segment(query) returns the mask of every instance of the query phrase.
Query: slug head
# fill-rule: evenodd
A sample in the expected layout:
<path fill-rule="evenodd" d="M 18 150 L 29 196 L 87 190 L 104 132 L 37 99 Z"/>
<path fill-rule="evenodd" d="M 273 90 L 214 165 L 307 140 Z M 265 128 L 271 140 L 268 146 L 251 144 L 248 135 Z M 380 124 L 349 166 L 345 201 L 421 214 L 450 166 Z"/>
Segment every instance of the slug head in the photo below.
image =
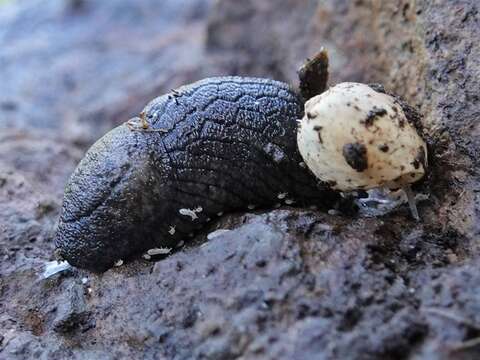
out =
<path fill-rule="evenodd" d="M 144 190 L 154 186 L 155 178 L 152 173 L 149 139 L 150 134 L 129 131 L 126 125 L 121 125 L 111 131 L 95 143 L 89 150 L 72 175 L 66 187 L 61 217 L 55 239 L 58 254 L 74 266 L 96 271 L 103 271 L 111 267 L 116 260 L 128 258 L 135 253 L 142 251 L 150 245 L 145 235 L 146 221 L 151 218 L 152 204 L 151 194 Z"/>

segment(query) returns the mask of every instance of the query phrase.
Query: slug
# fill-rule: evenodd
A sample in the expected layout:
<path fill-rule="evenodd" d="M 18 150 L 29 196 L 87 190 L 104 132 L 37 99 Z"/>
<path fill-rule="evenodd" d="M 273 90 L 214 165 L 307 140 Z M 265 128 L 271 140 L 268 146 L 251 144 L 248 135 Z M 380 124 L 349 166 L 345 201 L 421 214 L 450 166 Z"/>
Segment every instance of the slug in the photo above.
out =
<path fill-rule="evenodd" d="M 152 249 L 172 248 L 181 243 L 215 217 L 227 212 L 257 208 L 268 208 L 280 203 L 302 206 L 314 205 L 322 209 L 332 208 L 338 203 L 340 196 L 331 180 L 319 177 L 314 164 L 307 155 L 304 161 L 300 153 L 304 148 L 301 135 L 297 147 L 297 122 L 304 117 L 304 102 L 319 95 L 326 90 L 328 75 L 328 59 L 326 51 L 322 50 L 299 70 L 299 95 L 288 84 L 268 79 L 244 77 L 222 77 L 210 78 L 181 87 L 151 101 L 138 117 L 130 120 L 107 133 L 90 148 L 73 173 L 66 186 L 62 210 L 55 238 L 57 255 L 74 266 L 100 272 Z M 368 165 L 362 162 L 362 149 L 353 147 L 346 150 L 353 162 L 348 164 L 358 171 Z M 313 127 L 316 141 L 329 141 Z M 336 157 L 332 155 L 331 161 L 346 161 Z M 308 131 L 308 126 L 302 126 L 299 131 Z M 325 151 L 320 147 L 314 151 Z"/>
<path fill-rule="evenodd" d="M 116 261 L 129 259 L 152 248 L 173 247 L 201 228 L 218 214 L 255 207 L 265 208 L 281 202 L 294 203 L 299 206 L 312 204 L 327 209 L 338 199 L 338 195 L 313 176 L 305 166 L 297 148 L 296 140 L 297 122 L 303 115 L 304 100 L 287 84 L 275 80 L 244 77 L 217 77 L 203 80 L 177 89 L 150 102 L 138 118 L 129 121 L 110 131 L 92 146 L 81 161 L 66 185 L 62 211 L 55 239 L 58 255 L 74 266 L 100 272 L 112 267 Z M 303 88 L 309 89 L 308 78 L 301 81 Z M 325 61 L 321 54 L 317 61 Z"/>

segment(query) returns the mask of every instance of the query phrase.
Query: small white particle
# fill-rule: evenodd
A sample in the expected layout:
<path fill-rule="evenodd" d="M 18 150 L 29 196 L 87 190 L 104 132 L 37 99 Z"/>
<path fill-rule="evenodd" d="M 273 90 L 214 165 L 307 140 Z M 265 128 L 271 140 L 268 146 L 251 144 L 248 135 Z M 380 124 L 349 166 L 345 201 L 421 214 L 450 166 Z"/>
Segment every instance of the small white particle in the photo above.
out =
<path fill-rule="evenodd" d="M 152 248 L 147 251 L 147 254 L 151 256 L 157 255 L 161 255 L 168 254 L 170 253 L 172 249 L 170 248 Z"/>
<path fill-rule="evenodd" d="M 81 280 L 82 284 L 86 284 L 88 282 L 88 278 L 87 277 L 83 277 Z"/>
<path fill-rule="evenodd" d="M 305 162 L 300 162 L 299 165 L 300 167 L 305 168 L 306 168 L 306 166 Z"/>
<path fill-rule="evenodd" d="M 150 260 L 151 258 L 152 257 L 148 254 L 143 254 L 142 257 L 146 260 Z"/>
<path fill-rule="evenodd" d="M 285 202 L 285 204 L 290 205 L 292 205 L 295 201 L 292 199 L 286 199 Z"/>
<path fill-rule="evenodd" d="M 191 209 L 181 208 L 183 209 L 179 209 L 179 213 L 182 215 L 186 216 L 190 216 L 192 220 L 192 221 L 198 219 L 197 212 L 196 210 L 199 208 L 193 210 Z"/>
<path fill-rule="evenodd" d="M 415 293 L 415 289 L 414 288 L 410 288 L 409 287 L 408 292 L 411 294 Z"/>
<path fill-rule="evenodd" d="M 87 291 L 90 295 L 92 293 L 92 289 L 91 288 L 87 288 Z"/>
<path fill-rule="evenodd" d="M 218 216 L 220 217 L 221 216 L 225 213 L 222 212 L 218 212 L 217 215 Z"/>
<path fill-rule="evenodd" d="M 174 235 L 176 231 L 175 228 L 175 226 L 170 226 L 169 231 L 168 231 L 170 235 Z"/>
<path fill-rule="evenodd" d="M 337 210 L 333 209 L 329 209 L 327 213 L 330 215 L 338 215 L 339 213 Z"/>
<path fill-rule="evenodd" d="M 230 231 L 229 229 L 218 229 L 208 234 L 207 237 L 208 240 L 211 240 L 217 237 Z"/>
<path fill-rule="evenodd" d="M 194 212 L 199 213 L 203 211 L 203 208 L 200 206 L 197 207 L 197 208 L 192 211 L 196 211 Z"/>
<path fill-rule="evenodd" d="M 207 220 L 205 221 L 210 222 L 211 220 L 211 218 L 209 217 L 205 219 Z"/>
<path fill-rule="evenodd" d="M 115 267 L 118 267 L 123 265 L 123 261 L 124 260 L 121 259 L 117 260 L 114 264 Z"/>
<path fill-rule="evenodd" d="M 282 192 L 284 193 L 279 193 L 277 196 L 277 198 L 281 200 L 285 198 L 288 194 L 287 192 Z"/>
<path fill-rule="evenodd" d="M 47 262 L 45 265 L 45 269 L 42 275 L 45 279 L 55 274 L 66 270 L 71 268 L 71 265 L 66 261 L 50 261 L 52 262 Z"/>
<path fill-rule="evenodd" d="M 246 207 L 250 210 L 251 210 L 255 209 L 255 205 L 251 204 L 250 204 Z"/>

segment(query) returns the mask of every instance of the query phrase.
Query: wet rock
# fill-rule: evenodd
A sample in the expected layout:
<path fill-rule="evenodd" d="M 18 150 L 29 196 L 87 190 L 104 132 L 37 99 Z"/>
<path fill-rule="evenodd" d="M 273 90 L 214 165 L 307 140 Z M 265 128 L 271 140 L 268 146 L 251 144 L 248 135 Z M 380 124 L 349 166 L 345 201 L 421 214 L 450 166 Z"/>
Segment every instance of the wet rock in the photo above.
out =
<path fill-rule="evenodd" d="M 379 49 L 372 23 L 372 2 L 337 0 L 319 1 L 313 0 L 281 0 L 277 1 L 265 0 L 248 0 L 241 3 L 230 0 L 216 2 L 208 23 L 207 42 L 209 53 L 224 72 L 236 74 L 251 74 L 259 76 L 266 76 L 296 84 L 297 80 L 296 70 L 302 65 L 306 57 L 315 55 L 320 47 L 324 46 L 329 50 L 331 82 L 333 84 L 345 81 L 372 82 L 382 79 L 385 69 L 379 59 Z M 375 7 L 382 7 L 382 2 L 375 2 Z"/>
<path fill-rule="evenodd" d="M 47 314 L 43 327 L 45 332 L 55 331 L 62 333 L 63 339 L 55 339 L 60 343 L 70 338 L 83 344 L 81 348 L 71 347 L 72 354 L 82 354 L 106 347 L 121 338 L 125 343 L 117 354 L 187 358 L 229 358 L 239 356 L 277 358 L 308 358 L 321 351 L 326 357 L 339 355 L 348 358 L 350 354 L 368 354 L 367 358 L 393 357 L 412 351 L 412 346 L 424 344 L 428 335 L 434 344 L 440 335 L 430 332 L 430 321 L 420 310 L 422 303 L 435 302 L 435 293 L 417 288 L 417 265 L 403 258 L 397 238 L 405 231 L 400 224 L 386 233 L 376 219 L 344 219 L 315 212 L 277 210 L 269 213 L 228 218 L 215 226 L 223 229 L 237 222 L 232 230 L 191 246 L 155 263 L 137 261 L 108 271 L 101 276 L 80 272 L 43 281 L 39 288 L 30 290 L 30 294 L 42 293 L 41 297 L 24 296 L 25 309 L 39 308 L 44 312 L 57 314 L 50 320 Z M 431 282 L 439 273 L 422 271 L 421 284 Z M 417 245 L 425 240 L 416 235 L 410 241 Z M 418 225 L 411 233 L 420 234 L 424 225 Z M 21 276 L 10 278 L 11 284 L 20 281 Z M 384 250 L 382 256 L 378 255 L 378 246 Z M 436 248 L 424 250 L 434 255 Z M 360 231 L 365 235 L 360 239 L 356 236 Z M 54 304 L 55 310 L 45 311 Z"/>
<path fill-rule="evenodd" d="M 262 1 L 248 0 L 243 2 L 227 1 L 220 1 L 215 3 L 215 7 L 209 19 L 207 34 L 207 47 L 209 54 L 216 62 L 223 72 L 232 74 L 264 76 L 296 84 L 297 80 L 296 70 L 303 62 L 308 55 L 313 56 L 318 50 L 322 44 L 321 39 L 309 36 L 314 25 L 318 1 L 308 0 L 292 1 L 288 0 L 272 1 Z"/>
<path fill-rule="evenodd" d="M 83 155 L 83 151 L 69 143 L 66 142 L 57 137 L 51 136 L 40 136 L 31 131 L 19 130 L 12 129 L 0 132 L 0 163 L 26 178 L 38 191 L 43 190 L 47 192 L 52 192 L 56 199 L 61 199 L 66 181 Z"/>
<path fill-rule="evenodd" d="M 139 113 L 149 100 L 175 87 L 204 77 L 201 66 L 203 47 L 204 18 L 209 7 L 210 0 L 173 0 L 158 2 L 150 0 L 139 1 L 123 0 L 110 4 L 87 0 L 83 1 L 57 0 L 46 2 L 36 0 L 28 3 L 14 2 L 2 6 L 0 17 L 0 79 L 0 129 L 28 129 L 35 128 L 36 132 L 60 134 L 64 138 L 87 146 L 116 124 L 122 122 Z"/>
<path fill-rule="evenodd" d="M 53 331 L 64 334 L 75 331 L 81 327 L 83 327 L 82 331 L 85 331 L 94 326 L 94 323 L 87 324 L 90 313 L 86 310 L 86 306 L 83 289 L 80 285 L 72 284 L 72 286 L 68 289 L 62 302 L 56 305 L 56 316 L 53 322 Z"/>
<path fill-rule="evenodd" d="M 305 359 L 316 358 L 373 359 L 475 359 L 479 357 L 480 319 L 478 315 L 480 204 L 477 122 L 478 104 L 478 4 L 473 1 L 330 1 L 201 1 L 127 1 L 107 2 L 54 0 L 47 3 L 34 0 L 3 5 L 0 14 L 0 240 L 0 358 L 100 359 L 132 358 L 213 359 Z M 420 108 L 431 149 L 429 177 L 416 189 L 429 194 L 429 199 L 420 204 L 421 223 L 411 222 L 406 207 L 381 218 L 363 218 L 326 214 L 294 208 L 224 215 L 180 249 L 154 263 L 140 259 L 97 275 L 73 269 L 45 279 L 42 274 L 46 262 L 54 259 L 52 238 L 64 183 L 86 146 L 108 129 L 139 111 L 148 100 L 175 86 L 209 75 L 226 74 L 260 75 L 295 82 L 295 70 L 306 55 L 315 53 L 322 44 L 330 48 L 332 83 L 343 81 L 379 82 Z"/>
<path fill-rule="evenodd" d="M 55 198 L 43 193 L 24 177 L 0 162 L 0 255 L 2 259 L 0 266 L 3 275 L 13 271 L 18 271 L 22 268 L 27 269 L 33 264 L 40 262 L 42 258 L 46 259 L 51 258 L 53 247 L 52 238 L 54 225 L 58 211 L 58 204 Z"/>

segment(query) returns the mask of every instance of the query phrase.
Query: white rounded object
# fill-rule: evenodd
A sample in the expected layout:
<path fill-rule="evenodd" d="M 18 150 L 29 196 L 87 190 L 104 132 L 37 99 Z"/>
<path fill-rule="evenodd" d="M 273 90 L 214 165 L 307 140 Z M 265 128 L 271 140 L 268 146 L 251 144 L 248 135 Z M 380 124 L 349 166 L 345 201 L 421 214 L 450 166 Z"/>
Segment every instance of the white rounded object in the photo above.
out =
<path fill-rule="evenodd" d="M 320 95 L 311 98 L 305 105 L 305 116 L 300 122 L 297 137 L 299 151 L 310 170 L 321 180 L 329 184 L 331 188 L 342 191 L 348 191 L 373 188 L 383 186 L 390 188 L 399 188 L 417 181 L 423 177 L 427 161 L 427 146 L 416 130 L 408 121 L 398 101 L 392 96 L 375 91 L 367 85 L 349 82 L 336 85 Z"/>

